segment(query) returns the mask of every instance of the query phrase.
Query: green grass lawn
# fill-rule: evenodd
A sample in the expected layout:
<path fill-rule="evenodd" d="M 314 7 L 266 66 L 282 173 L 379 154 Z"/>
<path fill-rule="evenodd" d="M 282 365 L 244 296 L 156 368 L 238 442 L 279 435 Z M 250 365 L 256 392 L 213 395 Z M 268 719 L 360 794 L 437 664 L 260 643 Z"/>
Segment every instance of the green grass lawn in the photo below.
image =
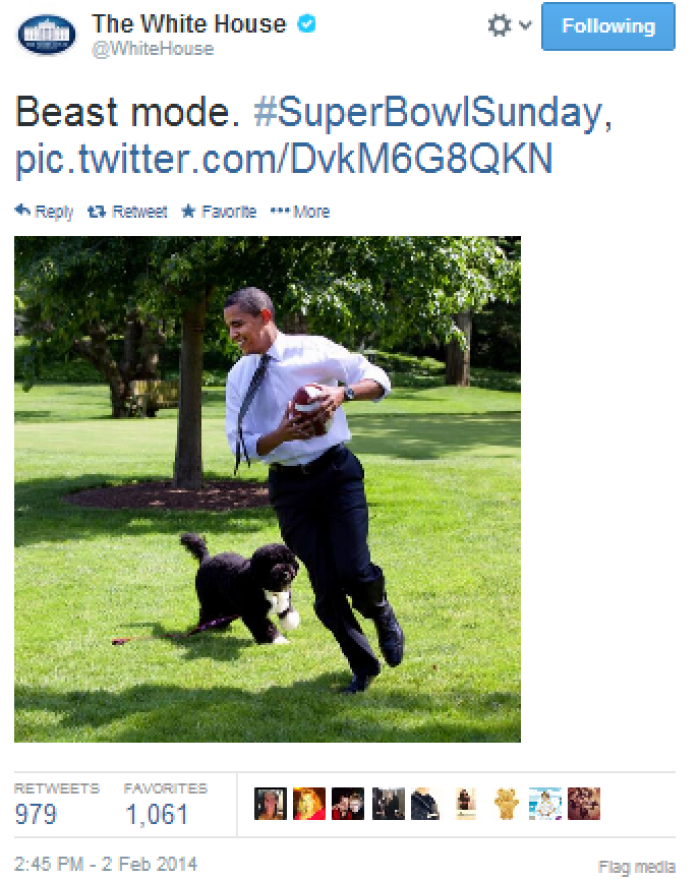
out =
<path fill-rule="evenodd" d="M 81 509 L 65 502 L 65 494 L 83 487 L 171 477 L 175 444 L 176 412 L 161 412 L 156 419 L 110 420 L 107 388 L 97 385 L 54 384 L 16 393 L 16 487 L 15 712 L 17 741 L 258 741 L 510 741 L 520 740 L 520 441 L 519 394 L 477 389 L 399 388 L 381 405 L 355 403 L 349 412 L 353 449 L 365 464 L 372 556 L 384 569 L 391 598 L 407 636 L 407 652 L 401 667 L 384 670 L 368 693 L 346 698 L 336 692 L 349 681 L 348 668 L 332 637 L 314 617 L 311 590 L 304 570 L 296 580 L 295 602 L 303 621 L 287 646 L 256 646 L 240 621 L 227 633 L 207 634 L 179 642 L 166 639 L 112 646 L 113 637 L 146 636 L 184 630 L 196 623 L 195 562 L 179 545 L 178 535 L 187 529 L 206 533 L 212 553 L 231 549 L 248 556 L 259 544 L 280 540 L 276 520 L 270 507 L 226 514 Z M 206 478 L 231 478 L 233 467 L 223 428 L 224 388 L 207 388 L 204 407 L 204 460 Z M 264 481 L 265 468 L 255 464 L 242 478 Z M 367 622 L 367 633 L 376 645 L 374 628 Z"/>

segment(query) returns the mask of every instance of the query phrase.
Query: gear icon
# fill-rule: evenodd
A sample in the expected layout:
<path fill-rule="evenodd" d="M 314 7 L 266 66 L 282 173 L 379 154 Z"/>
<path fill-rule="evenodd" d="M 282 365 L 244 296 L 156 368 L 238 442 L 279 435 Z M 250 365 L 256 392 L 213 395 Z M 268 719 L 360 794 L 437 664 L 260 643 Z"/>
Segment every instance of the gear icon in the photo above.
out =
<path fill-rule="evenodd" d="M 511 20 L 504 14 L 495 14 L 489 21 L 489 31 L 495 36 L 505 36 L 511 29 Z"/>

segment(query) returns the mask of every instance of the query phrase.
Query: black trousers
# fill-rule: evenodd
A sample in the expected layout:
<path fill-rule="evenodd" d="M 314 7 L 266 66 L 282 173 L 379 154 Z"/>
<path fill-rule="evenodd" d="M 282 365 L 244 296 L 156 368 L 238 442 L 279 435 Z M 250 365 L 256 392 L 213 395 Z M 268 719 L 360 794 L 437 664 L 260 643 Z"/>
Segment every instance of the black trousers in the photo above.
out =
<path fill-rule="evenodd" d="M 269 478 L 270 499 L 279 521 L 282 539 L 307 568 L 315 597 L 314 609 L 321 622 L 333 633 L 353 672 L 373 675 L 379 673 L 380 665 L 348 602 L 363 616 L 371 619 L 386 606 L 382 570 L 371 561 L 368 545 L 368 511 L 363 482 L 364 472 L 359 460 L 344 446 L 340 446 L 305 473 L 299 468 L 270 469 Z"/>

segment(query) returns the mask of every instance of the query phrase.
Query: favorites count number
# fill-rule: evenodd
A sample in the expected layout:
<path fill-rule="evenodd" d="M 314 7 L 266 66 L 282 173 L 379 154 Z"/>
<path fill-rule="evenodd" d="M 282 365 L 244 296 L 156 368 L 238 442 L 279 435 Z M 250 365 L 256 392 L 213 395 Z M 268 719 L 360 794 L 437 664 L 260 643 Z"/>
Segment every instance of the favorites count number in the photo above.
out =
<path fill-rule="evenodd" d="M 175 824 L 186 825 L 187 821 L 187 813 L 186 804 L 177 805 L 170 803 L 161 804 L 157 803 L 152 803 L 146 806 L 137 807 L 133 802 L 125 809 L 130 817 L 131 825 L 143 828 L 147 826 L 171 825 Z"/>

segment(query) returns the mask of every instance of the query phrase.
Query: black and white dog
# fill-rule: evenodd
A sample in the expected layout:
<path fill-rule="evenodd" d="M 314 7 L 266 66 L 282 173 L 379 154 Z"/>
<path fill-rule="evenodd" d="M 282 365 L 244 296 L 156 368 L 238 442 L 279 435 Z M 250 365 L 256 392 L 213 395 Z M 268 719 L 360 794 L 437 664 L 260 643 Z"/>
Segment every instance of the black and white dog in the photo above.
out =
<path fill-rule="evenodd" d="M 187 533 L 180 536 L 180 541 L 200 563 L 195 583 L 200 606 L 199 626 L 215 623 L 210 628 L 228 629 L 231 622 L 230 617 L 240 617 L 258 643 L 288 643 L 286 638 L 280 633 L 270 618 L 273 613 L 278 616 L 280 628 L 286 631 L 298 628 L 301 618 L 292 606 L 291 584 L 298 571 L 298 562 L 289 549 L 280 543 L 260 547 L 249 560 L 235 553 L 224 553 L 214 556 L 209 554 L 204 538 L 195 533 Z"/>

